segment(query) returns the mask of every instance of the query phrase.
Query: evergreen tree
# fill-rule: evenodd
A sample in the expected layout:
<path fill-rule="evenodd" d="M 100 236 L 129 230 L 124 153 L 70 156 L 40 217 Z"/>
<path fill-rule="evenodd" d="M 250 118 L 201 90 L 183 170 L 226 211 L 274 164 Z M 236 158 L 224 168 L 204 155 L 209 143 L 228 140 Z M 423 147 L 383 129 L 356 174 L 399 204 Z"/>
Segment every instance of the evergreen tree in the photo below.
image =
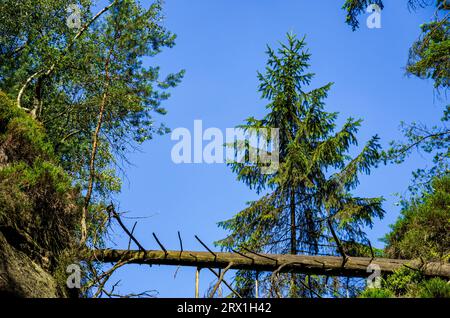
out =
<path fill-rule="evenodd" d="M 406 69 L 408 75 L 413 75 L 423 79 L 433 79 L 435 89 L 448 90 L 450 85 L 450 23 L 448 20 L 448 12 L 444 17 L 445 11 L 450 10 L 450 4 L 444 9 L 443 1 L 438 7 L 435 20 L 420 25 L 421 33 L 420 38 L 415 41 L 410 49 L 408 61 Z"/>
<path fill-rule="evenodd" d="M 167 112 L 160 104 L 170 96 L 167 90 L 177 85 L 183 76 L 183 71 L 161 78 L 158 66 L 143 66 L 143 59 L 155 56 L 164 48 L 174 46 L 175 36 L 163 26 L 162 1 L 155 1 L 146 9 L 136 0 L 112 0 L 97 13 L 93 13 L 94 3 L 88 0 L 74 1 L 70 7 L 67 1 L 27 0 L 20 2 L 7 0 L 0 3 L 0 13 L 2 20 L 0 27 L 0 88 L 17 102 L 17 106 L 27 111 L 33 118 L 44 126 L 48 137 L 55 148 L 61 163 L 83 190 L 85 198 L 82 222 L 82 242 L 86 239 L 88 229 L 86 223 L 102 222 L 106 220 L 105 206 L 115 193 L 120 190 L 120 180 L 115 171 L 121 169 L 120 162 L 127 162 L 126 153 L 157 134 L 167 133 L 168 128 L 157 124 L 155 115 L 163 115 Z M 79 25 L 73 28 L 68 22 L 76 6 L 79 12 Z"/>
<path fill-rule="evenodd" d="M 269 47 L 267 67 L 264 73 L 258 73 L 261 96 L 269 101 L 267 115 L 261 119 L 249 118 L 243 128 L 247 130 L 255 128 L 279 128 L 279 170 L 271 174 L 262 173 L 263 163 L 249 165 L 244 162 L 231 163 L 232 170 L 237 174 L 237 178 L 262 195 L 261 199 L 249 203 L 248 207 L 229 220 L 219 223 L 221 227 L 231 232 L 229 236 L 216 243 L 227 250 L 245 248 L 257 252 L 303 254 L 315 255 L 322 254 L 346 256 L 357 252 L 368 243 L 362 227 L 372 225 L 373 217 L 383 217 L 382 198 L 355 197 L 350 193 L 358 184 L 358 174 L 369 172 L 379 159 L 378 137 L 374 136 L 357 156 L 352 158 L 348 155 L 349 147 L 357 144 L 356 133 L 362 121 L 349 118 L 340 130 L 336 131 L 337 113 L 329 113 L 324 110 L 324 101 L 333 83 L 307 91 L 314 74 L 308 72 L 310 55 L 305 48 L 305 39 L 297 39 L 295 35 L 288 34 L 287 41 L 276 51 Z M 276 281 L 267 274 L 258 277 L 271 295 L 309 296 L 313 297 L 330 293 L 326 278 L 301 275 L 285 275 Z M 236 280 L 239 293 L 249 296 L 253 296 L 256 273 L 238 271 Z"/>

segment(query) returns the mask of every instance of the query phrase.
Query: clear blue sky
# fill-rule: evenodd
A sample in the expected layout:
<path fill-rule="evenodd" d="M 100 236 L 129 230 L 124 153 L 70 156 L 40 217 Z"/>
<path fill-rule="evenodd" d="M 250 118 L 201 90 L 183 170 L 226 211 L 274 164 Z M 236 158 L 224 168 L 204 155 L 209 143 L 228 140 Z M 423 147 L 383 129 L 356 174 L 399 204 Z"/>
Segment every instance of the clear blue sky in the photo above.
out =
<path fill-rule="evenodd" d="M 184 127 L 192 130 L 194 119 L 201 119 L 205 127 L 232 128 L 249 116 L 261 117 L 264 113 L 266 101 L 260 99 L 257 88 L 256 70 L 263 70 L 266 60 L 265 49 L 267 44 L 275 47 L 288 31 L 307 36 L 308 48 L 312 54 L 311 69 L 316 75 L 312 87 L 335 82 L 327 102 L 327 111 L 339 111 L 341 124 L 348 116 L 365 119 L 358 138 L 361 144 L 377 133 L 385 147 L 390 140 L 400 138 L 399 125 L 402 120 L 409 122 L 438 123 L 443 103 L 435 98 L 431 82 L 404 76 L 404 69 L 409 47 L 418 35 L 420 24 L 432 17 L 432 9 L 424 9 L 411 14 L 406 7 L 406 1 L 386 0 L 381 29 L 368 29 L 365 24 L 366 14 L 361 17 L 361 29 L 354 33 L 345 23 L 345 13 L 340 9 L 344 1 L 266 0 L 165 0 L 166 27 L 178 35 L 177 45 L 147 62 L 160 65 L 163 73 L 186 69 L 186 77 L 165 105 L 169 112 L 162 120 L 171 128 Z M 195 234 L 212 247 L 214 241 L 224 237 L 225 233 L 217 227 L 216 222 L 229 218 L 246 206 L 246 201 L 256 199 L 257 195 L 235 180 L 235 175 L 223 164 L 173 164 L 170 155 L 174 143 L 167 134 L 143 145 L 142 152 L 133 154 L 129 158 L 134 165 L 126 168 L 127 178 L 119 199 L 121 211 L 129 211 L 128 217 L 147 217 L 140 220 L 135 234 L 147 249 L 159 249 L 151 236 L 154 231 L 168 249 L 178 249 L 177 230 L 181 231 L 185 249 L 202 250 L 202 246 L 193 238 Z M 399 214 L 395 193 L 404 193 L 411 179 L 411 173 L 415 168 L 427 166 L 427 158 L 416 155 L 400 166 L 381 166 L 368 177 L 363 177 L 356 193 L 367 196 L 385 196 L 386 217 L 382 220 L 375 220 L 375 227 L 367 232 L 374 245 L 382 247 L 378 239 L 386 233 Z M 151 267 L 133 265 L 117 272 L 113 279 L 121 281 L 119 291 L 124 293 L 153 289 L 158 291 L 160 297 L 194 297 L 194 268 L 180 268 L 175 278 L 176 267 L 158 266 Z M 201 275 L 200 286 L 202 295 L 212 280 L 212 276 L 204 270 Z M 126 247 L 127 238 L 117 229 L 116 247 Z M 131 227 L 134 220 L 126 220 Z"/>

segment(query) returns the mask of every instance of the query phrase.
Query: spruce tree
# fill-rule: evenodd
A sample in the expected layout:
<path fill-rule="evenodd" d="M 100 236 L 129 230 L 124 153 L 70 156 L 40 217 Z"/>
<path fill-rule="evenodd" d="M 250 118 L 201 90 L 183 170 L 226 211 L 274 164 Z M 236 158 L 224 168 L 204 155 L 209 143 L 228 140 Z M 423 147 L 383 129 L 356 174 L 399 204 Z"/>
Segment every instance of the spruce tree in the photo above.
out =
<path fill-rule="evenodd" d="M 363 230 L 364 226 L 371 226 L 374 217 L 383 217 L 382 198 L 367 198 L 354 196 L 350 193 L 358 184 L 358 174 L 367 173 L 379 160 L 378 136 L 372 137 L 358 155 L 352 158 L 348 153 L 351 146 L 358 143 L 355 135 L 362 121 L 349 118 L 340 130 L 336 129 L 337 114 L 324 111 L 324 102 L 333 83 L 315 89 L 307 90 L 315 74 L 308 72 L 310 55 L 306 48 L 305 38 L 299 39 L 294 35 L 288 34 L 286 44 L 282 44 L 278 50 L 267 48 L 268 62 L 264 73 L 258 73 L 260 84 L 259 89 L 263 98 L 269 101 L 267 106 L 268 112 L 262 119 L 249 118 L 242 128 L 248 130 L 256 128 L 279 128 L 279 169 L 270 175 L 262 173 L 263 163 L 249 165 L 244 162 L 229 163 L 238 179 L 262 195 L 260 199 L 249 203 L 247 207 L 229 220 L 220 222 L 219 226 L 229 231 L 230 235 L 216 244 L 227 250 L 238 250 L 244 248 L 257 252 L 320 255 L 341 255 L 344 261 L 346 256 L 369 253 L 366 236 Z M 254 283 L 257 274 L 262 285 L 270 296 L 316 297 L 331 293 L 327 278 L 296 274 L 282 275 L 275 281 L 270 275 L 239 271 L 236 277 L 236 283 L 239 293 L 250 297 L 254 295 Z"/>

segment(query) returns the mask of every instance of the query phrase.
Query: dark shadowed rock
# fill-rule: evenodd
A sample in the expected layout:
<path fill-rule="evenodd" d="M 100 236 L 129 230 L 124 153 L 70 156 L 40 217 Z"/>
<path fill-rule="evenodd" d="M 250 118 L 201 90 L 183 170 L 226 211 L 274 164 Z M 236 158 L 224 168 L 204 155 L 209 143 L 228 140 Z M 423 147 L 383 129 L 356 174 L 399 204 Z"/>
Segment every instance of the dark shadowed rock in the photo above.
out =
<path fill-rule="evenodd" d="M 57 287 L 57 283 L 51 275 L 42 269 L 36 262 L 31 259 L 24 253 L 16 249 L 8 243 L 4 235 L 0 231 L 0 298 L 7 297 L 40 297 L 49 298 L 60 297 Z"/>

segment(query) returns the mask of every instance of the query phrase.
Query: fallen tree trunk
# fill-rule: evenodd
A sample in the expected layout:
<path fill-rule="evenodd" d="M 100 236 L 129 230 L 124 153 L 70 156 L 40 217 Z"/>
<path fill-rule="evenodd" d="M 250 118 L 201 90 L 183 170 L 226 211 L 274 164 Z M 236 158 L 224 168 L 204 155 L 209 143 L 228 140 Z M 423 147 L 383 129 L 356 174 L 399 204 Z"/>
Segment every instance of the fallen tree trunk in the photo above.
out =
<path fill-rule="evenodd" d="M 450 263 L 423 263 L 417 260 L 406 260 L 379 258 L 355 257 L 349 257 L 343 265 L 343 258 L 334 256 L 283 255 L 271 254 L 209 252 L 179 251 L 160 251 L 110 250 L 94 250 L 86 258 L 90 260 L 108 263 L 113 263 L 125 261 L 130 264 L 167 265 L 189 266 L 201 268 L 224 268 L 250 270 L 254 271 L 291 272 L 332 276 L 361 277 L 367 277 L 376 269 L 384 273 L 391 273 L 403 267 L 419 270 L 426 276 L 450 278 Z"/>

